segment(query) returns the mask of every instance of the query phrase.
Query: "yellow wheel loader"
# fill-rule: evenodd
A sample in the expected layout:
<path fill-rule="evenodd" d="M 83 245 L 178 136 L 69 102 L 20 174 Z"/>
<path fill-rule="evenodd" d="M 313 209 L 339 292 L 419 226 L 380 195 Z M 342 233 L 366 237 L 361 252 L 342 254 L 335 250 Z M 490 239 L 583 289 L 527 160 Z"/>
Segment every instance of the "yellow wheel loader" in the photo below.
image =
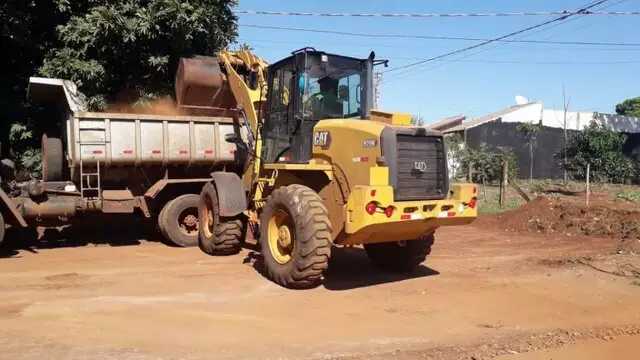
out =
<path fill-rule="evenodd" d="M 176 83 L 179 106 L 196 111 L 232 109 L 237 111 L 236 132 L 225 136 L 226 141 L 236 144 L 239 170 L 211 173 L 212 180 L 202 188 L 199 205 L 199 243 L 202 250 L 215 256 L 238 253 L 248 228 L 258 240 L 267 274 L 274 282 L 288 288 L 304 288 L 318 285 L 328 265 L 332 247 L 362 245 L 374 263 L 390 271 L 412 271 L 424 261 L 434 242 L 434 231 L 441 226 L 469 224 L 476 219 L 476 186 L 472 184 L 449 184 L 445 142 L 441 133 L 410 125 L 410 115 L 373 110 L 373 68 L 387 62 L 375 59 L 373 51 L 368 58 L 360 59 L 304 48 L 271 65 L 248 51 L 221 52 L 214 58 L 199 57 L 181 60 Z"/>

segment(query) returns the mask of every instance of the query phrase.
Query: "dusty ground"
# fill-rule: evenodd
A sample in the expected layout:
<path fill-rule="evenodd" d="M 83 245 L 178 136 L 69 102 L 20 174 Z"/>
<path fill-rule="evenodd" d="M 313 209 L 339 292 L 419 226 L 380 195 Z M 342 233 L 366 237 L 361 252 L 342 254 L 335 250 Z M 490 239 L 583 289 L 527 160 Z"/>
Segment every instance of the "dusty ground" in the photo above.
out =
<path fill-rule="evenodd" d="M 617 240 L 552 234 L 521 234 L 481 225 L 446 229 L 439 231 L 433 253 L 413 277 L 390 276 L 373 268 L 362 250 L 335 249 L 328 276 L 322 287 L 303 291 L 284 290 L 262 277 L 259 264 L 247 249 L 237 256 L 219 258 L 207 256 L 197 249 L 180 249 L 119 236 L 118 241 L 97 246 L 86 241 L 66 243 L 64 247 L 32 248 L 6 252 L 0 262 L 0 359 L 335 359 L 487 359 L 516 360 L 561 359 L 637 359 L 640 352 L 640 286 L 633 285 L 633 274 L 618 270 L 628 265 L 638 267 L 638 254 L 615 254 Z"/>

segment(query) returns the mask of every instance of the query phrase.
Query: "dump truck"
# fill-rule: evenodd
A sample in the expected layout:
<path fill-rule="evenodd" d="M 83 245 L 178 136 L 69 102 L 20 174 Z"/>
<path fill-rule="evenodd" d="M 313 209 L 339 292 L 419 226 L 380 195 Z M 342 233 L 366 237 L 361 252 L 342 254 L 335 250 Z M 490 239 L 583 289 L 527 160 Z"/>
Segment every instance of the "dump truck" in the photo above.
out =
<path fill-rule="evenodd" d="M 211 180 L 211 172 L 242 170 L 242 161 L 236 153 L 236 145 L 223 141 L 226 135 L 238 131 L 240 137 L 244 131 L 233 107 L 201 109 L 183 106 L 177 116 L 129 113 L 88 112 L 86 98 L 70 80 L 32 77 L 29 82 L 28 97 L 49 107 L 52 121 L 59 120 L 60 126 L 56 132 L 43 135 L 41 144 L 42 162 L 42 177 L 18 184 L 13 178 L 16 167 L 9 160 L 3 160 L 0 200 L 0 243 L 4 236 L 5 225 L 20 228 L 40 226 L 49 227 L 64 225 L 91 213 L 133 215 L 156 219 L 159 230 L 167 240 L 178 246 L 196 246 L 198 242 L 198 205 L 200 188 Z M 180 91 L 180 83 L 176 82 L 176 89 Z"/>
<path fill-rule="evenodd" d="M 376 60 L 373 52 L 363 59 L 328 53 L 310 47 L 291 52 L 290 56 L 269 65 L 248 51 L 234 53 L 220 52 L 214 57 L 184 59 L 178 72 L 184 80 L 181 85 L 190 105 L 201 109 L 214 108 L 224 101 L 235 101 L 246 136 L 240 136 L 238 131 L 225 135 L 225 140 L 235 146 L 245 159 L 241 170 L 214 172 L 201 190 L 199 202 L 199 247 L 210 255 L 228 255 L 240 251 L 246 231 L 250 231 L 257 240 L 268 277 L 277 284 L 289 288 L 304 288 L 316 286 L 322 281 L 334 246 L 354 247 L 362 245 L 373 262 L 390 271 L 414 271 L 426 258 L 434 243 L 434 234 L 438 227 L 469 224 L 477 217 L 477 187 L 473 184 L 449 184 L 444 134 L 410 124 L 410 115 L 373 109 L 373 68 L 388 64 L 383 60 Z"/>

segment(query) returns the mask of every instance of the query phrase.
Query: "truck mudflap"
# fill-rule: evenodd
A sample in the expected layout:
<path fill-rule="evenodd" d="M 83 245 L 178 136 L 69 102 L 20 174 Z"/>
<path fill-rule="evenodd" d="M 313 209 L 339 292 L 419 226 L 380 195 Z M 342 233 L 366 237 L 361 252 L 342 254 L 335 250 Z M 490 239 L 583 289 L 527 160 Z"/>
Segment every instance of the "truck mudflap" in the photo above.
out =
<path fill-rule="evenodd" d="M 27 227 L 27 224 L 24 218 L 18 210 L 17 204 L 12 201 L 4 191 L 0 188 L 0 211 L 4 218 L 4 222 L 13 226 Z"/>
<path fill-rule="evenodd" d="M 341 239 L 340 244 L 353 245 L 368 243 L 412 240 L 434 231 L 441 226 L 465 225 L 474 221 L 477 217 L 476 197 L 477 187 L 473 184 L 457 184 L 452 186 L 451 196 L 446 199 L 429 201 L 393 202 L 393 188 L 389 186 L 358 186 L 354 188 L 345 207 L 345 236 Z"/>

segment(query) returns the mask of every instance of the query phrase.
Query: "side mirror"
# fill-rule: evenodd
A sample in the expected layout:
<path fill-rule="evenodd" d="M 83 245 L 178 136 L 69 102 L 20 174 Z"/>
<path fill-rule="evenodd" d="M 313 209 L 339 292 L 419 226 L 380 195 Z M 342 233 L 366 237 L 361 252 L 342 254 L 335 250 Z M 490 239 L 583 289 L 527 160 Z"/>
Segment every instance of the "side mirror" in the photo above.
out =
<path fill-rule="evenodd" d="M 229 133 L 224 136 L 225 141 L 229 143 L 237 144 L 240 141 L 235 133 Z"/>

